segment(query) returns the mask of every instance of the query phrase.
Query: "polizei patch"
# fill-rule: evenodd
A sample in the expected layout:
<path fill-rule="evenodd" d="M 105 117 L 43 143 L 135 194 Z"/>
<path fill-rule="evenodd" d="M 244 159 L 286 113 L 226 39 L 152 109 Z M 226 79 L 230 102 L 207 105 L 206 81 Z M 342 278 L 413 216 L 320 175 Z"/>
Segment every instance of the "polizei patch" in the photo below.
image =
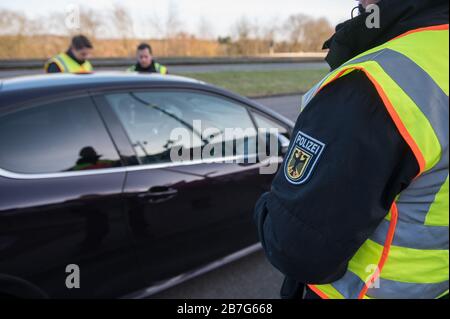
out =
<path fill-rule="evenodd" d="M 325 147 L 325 144 L 299 131 L 289 152 L 285 163 L 284 170 L 286 179 L 291 183 L 297 185 L 304 184 L 310 177 Z"/>

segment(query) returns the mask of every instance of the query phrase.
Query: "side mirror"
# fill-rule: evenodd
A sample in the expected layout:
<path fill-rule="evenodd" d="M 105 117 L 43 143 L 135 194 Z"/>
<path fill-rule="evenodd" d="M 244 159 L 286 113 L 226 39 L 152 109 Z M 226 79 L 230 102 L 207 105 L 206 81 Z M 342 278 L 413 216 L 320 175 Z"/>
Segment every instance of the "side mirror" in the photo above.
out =
<path fill-rule="evenodd" d="M 288 153 L 290 144 L 290 140 L 285 136 L 280 134 L 278 134 L 278 152 L 279 156 L 283 156 L 283 157 Z"/>
<path fill-rule="evenodd" d="M 284 157 L 287 153 L 289 151 L 290 141 L 286 136 L 280 134 L 272 135 L 270 133 L 266 133 L 265 137 L 265 142 L 261 142 L 261 139 L 258 140 L 259 145 L 265 145 L 265 149 L 261 150 L 258 145 L 258 156 L 259 160 L 267 159 L 269 157 Z M 273 145 L 275 149 L 271 149 L 270 140 L 276 141 L 276 145 Z"/>

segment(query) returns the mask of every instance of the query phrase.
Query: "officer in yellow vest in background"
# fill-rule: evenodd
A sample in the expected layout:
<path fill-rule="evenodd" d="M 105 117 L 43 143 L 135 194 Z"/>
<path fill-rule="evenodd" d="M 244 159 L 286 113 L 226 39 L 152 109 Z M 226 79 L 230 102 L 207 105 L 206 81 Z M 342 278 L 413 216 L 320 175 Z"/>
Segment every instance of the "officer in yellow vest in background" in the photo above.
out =
<path fill-rule="evenodd" d="M 264 194 L 257 203 L 254 217 L 262 245 L 270 262 L 286 276 L 281 292 L 282 298 L 329 299 L 429 299 L 448 298 L 449 286 L 449 13 L 449 0 L 359 0 L 359 15 L 337 26 L 335 34 L 324 45 L 330 50 L 326 59 L 332 71 L 304 96 L 302 108 L 294 129 L 289 150 L 269 192 Z"/>
<path fill-rule="evenodd" d="M 150 45 L 146 43 L 141 43 L 137 48 L 137 53 L 136 51 L 137 59 L 137 63 L 126 70 L 130 72 L 149 73 L 158 73 L 164 75 L 168 74 L 168 70 L 167 67 L 158 63 L 154 60 L 153 55 L 152 49 Z"/>
<path fill-rule="evenodd" d="M 47 61 L 44 68 L 46 73 L 89 73 L 93 71 L 93 68 L 91 64 L 88 59 L 91 55 L 93 49 L 93 45 L 88 38 L 82 35 L 79 35 L 72 38 L 71 44 L 69 49 L 65 53 L 61 53 L 53 57 Z"/>

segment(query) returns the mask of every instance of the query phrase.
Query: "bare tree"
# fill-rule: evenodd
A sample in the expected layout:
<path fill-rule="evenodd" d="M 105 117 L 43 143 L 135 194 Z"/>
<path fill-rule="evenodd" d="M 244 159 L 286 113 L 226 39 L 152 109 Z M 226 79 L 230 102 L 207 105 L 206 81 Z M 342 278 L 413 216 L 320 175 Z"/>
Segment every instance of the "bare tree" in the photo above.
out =
<path fill-rule="evenodd" d="M 305 51 L 316 52 L 321 50 L 324 42 L 333 34 L 334 30 L 332 26 L 329 21 L 325 18 L 315 19 L 312 23 L 306 25 L 305 30 L 307 35 L 304 40 L 304 45 Z"/>
<path fill-rule="evenodd" d="M 44 34 L 51 35 L 63 35 L 68 37 L 69 33 L 69 31 L 65 23 L 66 15 L 62 12 L 51 12 L 46 15 L 46 16 L 41 18 L 40 20 L 42 24 L 42 31 Z"/>
<path fill-rule="evenodd" d="M 79 13 L 79 23 L 80 21 L 79 29 L 74 28 L 69 30 L 70 35 L 81 33 L 88 37 L 94 39 L 101 35 L 100 34 L 101 28 L 104 27 L 104 21 L 103 17 L 100 13 L 93 9 L 87 8 L 82 8 Z"/>
<path fill-rule="evenodd" d="M 134 31 L 133 20 L 128 10 L 124 7 L 117 4 L 113 8 L 111 12 L 111 21 L 113 25 L 113 29 L 115 30 L 115 34 L 121 39 L 124 52 L 125 55 L 129 56 L 132 51 L 131 44 L 131 40 L 134 36 Z"/>
<path fill-rule="evenodd" d="M 207 18 L 203 17 L 201 17 L 198 24 L 198 29 L 197 33 L 200 39 L 209 40 L 213 39 L 214 37 L 214 28 L 212 24 Z"/>
<path fill-rule="evenodd" d="M 165 34 L 166 38 L 171 38 L 175 37 L 179 32 L 180 34 L 183 24 L 180 18 L 178 8 L 176 4 L 173 0 L 169 2 L 165 26 Z"/>
<path fill-rule="evenodd" d="M 291 50 L 310 51 L 319 51 L 327 37 L 331 35 L 333 31 L 331 24 L 324 18 L 315 19 L 307 15 L 301 14 L 297 14 L 289 17 L 284 25 L 287 32 L 287 34 L 292 46 Z"/>
<path fill-rule="evenodd" d="M 181 32 L 182 24 L 178 11 L 178 7 L 174 1 L 170 1 L 167 8 L 167 14 L 164 20 L 160 15 L 153 11 L 151 15 L 147 19 L 149 24 L 155 31 L 159 38 L 169 38 L 173 37 L 180 32 Z"/>
<path fill-rule="evenodd" d="M 239 19 L 238 19 L 233 27 L 233 33 L 237 41 L 244 41 L 249 40 L 252 35 L 253 28 L 251 23 L 249 19 L 245 16 L 243 16 Z"/>
<path fill-rule="evenodd" d="M 262 22 L 244 16 L 234 22 L 228 36 L 214 40 L 214 24 L 206 18 L 198 19 L 197 32 L 199 38 L 182 30 L 184 21 L 174 0 L 169 2 L 165 16 L 153 9 L 141 23 L 147 38 L 151 38 L 156 54 L 162 56 L 191 56 L 200 55 L 204 56 L 227 55 L 251 55 L 272 53 L 276 50 L 281 52 L 308 51 L 320 51 L 322 44 L 333 32 L 333 28 L 325 18 L 318 19 L 302 14 L 292 15 L 282 23 L 275 18 Z M 0 10 L 0 58 L 44 58 L 67 49 L 70 36 L 81 33 L 95 40 L 96 52 L 97 56 L 129 56 L 137 43 L 134 32 L 133 19 L 126 6 L 115 5 L 110 11 L 104 13 L 88 8 L 74 6 L 73 15 L 61 10 L 31 19 L 21 11 Z M 163 18 L 159 18 L 159 13 Z"/>
<path fill-rule="evenodd" d="M 251 55 L 263 53 L 267 53 L 269 49 L 270 45 L 270 41 L 266 41 L 265 36 L 266 31 L 260 24 L 256 19 L 252 21 L 244 16 L 239 19 L 236 22 L 232 27 L 232 32 L 234 40 L 235 40 L 233 44 L 234 49 L 232 50 L 233 54 L 244 55 Z"/>
<path fill-rule="evenodd" d="M 33 33 L 38 30 L 33 28 L 33 20 L 29 19 L 26 15 L 20 12 L 2 9 L 0 12 L 0 34 L 17 35 L 24 35 L 29 33 Z"/>
<path fill-rule="evenodd" d="M 287 20 L 285 24 L 285 29 L 287 33 L 288 38 L 292 45 L 294 50 L 301 50 L 303 49 L 301 45 L 306 37 L 308 36 L 306 33 L 305 26 L 312 21 L 311 17 L 304 14 L 297 14 L 295 15 L 291 15 Z"/>
<path fill-rule="evenodd" d="M 12 21 L 12 15 L 13 13 L 11 11 L 3 9 L 1 9 L 0 12 L 0 34 L 3 35 L 8 34 Z"/>
<path fill-rule="evenodd" d="M 146 37 L 163 38 L 165 35 L 164 25 L 162 21 L 163 20 L 160 16 L 156 11 L 152 11 L 144 20 L 143 23 L 148 31 L 148 36 Z"/>
<path fill-rule="evenodd" d="M 9 36 L 2 44 L 1 50 L 5 52 L 2 53 L 15 59 L 16 58 L 24 54 L 26 50 L 25 44 L 26 36 L 34 34 L 37 30 L 33 28 L 32 20 L 28 19 L 26 15 L 20 12 L 13 11 L 9 10 L 0 10 L 0 34 Z"/>
<path fill-rule="evenodd" d="M 165 19 L 162 19 L 157 13 L 153 12 L 151 16 L 148 18 L 148 22 L 153 30 L 154 30 L 158 38 L 163 39 L 161 51 L 160 50 L 159 54 L 164 55 L 170 55 L 174 54 L 174 51 L 178 51 L 177 43 L 176 39 L 178 35 L 182 33 L 183 23 L 179 15 L 178 7 L 175 2 L 172 0 L 168 3 L 167 12 Z"/>
<path fill-rule="evenodd" d="M 273 19 L 267 23 L 262 29 L 262 37 L 263 41 L 267 44 L 269 53 L 273 54 L 275 50 L 275 47 L 279 33 L 281 28 L 280 27 L 277 19 Z"/>

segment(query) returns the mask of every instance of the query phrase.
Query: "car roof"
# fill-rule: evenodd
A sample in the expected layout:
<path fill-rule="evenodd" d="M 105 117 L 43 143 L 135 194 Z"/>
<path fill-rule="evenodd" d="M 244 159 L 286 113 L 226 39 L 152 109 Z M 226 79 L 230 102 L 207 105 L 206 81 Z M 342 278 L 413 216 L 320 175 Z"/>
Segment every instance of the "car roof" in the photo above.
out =
<path fill-rule="evenodd" d="M 130 72 L 98 72 L 100 73 L 78 74 L 70 74 L 66 73 L 50 74 L 27 76 L 5 79 L 0 84 L 0 93 L 18 90 L 28 90 L 48 88 L 50 87 L 55 88 L 64 86 L 81 88 L 85 87 L 90 88 L 94 86 L 101 85 L 99 86 L 121 83 L 139 84 L 166 83 L 202 83 L 199 81 L 179 76 L 152 74 L 142 74 Z"/>
<path fill-rule="evenodd" d="M 251 106 L 263 112 L 288 124 L 293 127 L 293 122 L 274 111 L 258 103 L 247 98 L 215 86 L 193 79 L 180 76 L 171 75 L 149 74 L 142 74 L 131 72 L 111 72 L 99 72 L 87 74 L 71 74 L 65 73 L 25 76 L 7 79 L 3 79 L 0 83 L 0 109 L 11 104 L 18 104 L 32 100 L 41 98 L 45 100 L 49 96 L 65 94 L 82 90 L 87 90 L 91 91 L 115 88 L 120 87 L 133 87 L 154 86 L 195 88 L 205 89 L 208 91 L 224 95 Z"/>

